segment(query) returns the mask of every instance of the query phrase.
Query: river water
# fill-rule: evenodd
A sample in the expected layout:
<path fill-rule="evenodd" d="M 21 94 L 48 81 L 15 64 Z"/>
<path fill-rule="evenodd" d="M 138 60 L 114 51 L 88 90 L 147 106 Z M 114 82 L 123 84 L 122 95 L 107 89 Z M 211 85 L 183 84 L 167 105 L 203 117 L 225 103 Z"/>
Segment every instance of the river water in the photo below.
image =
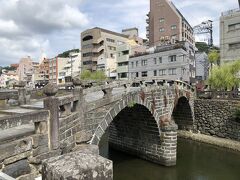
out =
<path fill-rule="evenodd" d="M 240 180 L 240 153 L 235 152 L 209 145 L 187 140 L 179 139 L 178 144 L 177 165 L 174 167 L 166 167 L 149 162 L 127 154 L 113 150 L 110 147 L 108 156 L 113 162 L 114 176 L 114 180 Z"/>

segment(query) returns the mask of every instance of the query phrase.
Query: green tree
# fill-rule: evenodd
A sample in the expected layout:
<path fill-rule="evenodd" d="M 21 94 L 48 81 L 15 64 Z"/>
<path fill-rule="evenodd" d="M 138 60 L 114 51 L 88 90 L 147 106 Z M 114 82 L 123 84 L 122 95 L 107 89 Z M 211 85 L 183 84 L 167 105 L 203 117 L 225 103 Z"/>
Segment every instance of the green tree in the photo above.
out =
<path fill-rule="evenodd" d="M 81 74 L 80 78 L 83 80 L 89 80 L 102 81 L 106 79 L 107 78 L 104 72 L 105 71 L 98 71 L 92 72 L 88 70 L 84 70 Z"/>
<path fill-rule="evenodd" d="M 80 76 L 81 79 L 84 80 L 90 80 L 91 78 L 91 71 L 87 70 L 83 70 L 83 71 Z"/>
<path fill-rule="evenodd" d="M 218 51 L 217 50 L 213 50 L 209 52 L 208 57 L 208 58 L 211 68 L 210 70 L 212 74 L 213 64 L 218 64 L 218 63 L 220 60 L 220 55 Z"/>
<path fill-rule="evenodd" d="M 210 86 L 215 89 L 218 90 L 232 90 L 233 87 L 238 87 L 240 82 L 239 76 L 238 75 L 240 71 L 240 60 L 237 61 L 233 63 L 231 63 L 225 64 L 220 67 L 214 67 L 212 70 L 212 72 L 208 80 Z"/>

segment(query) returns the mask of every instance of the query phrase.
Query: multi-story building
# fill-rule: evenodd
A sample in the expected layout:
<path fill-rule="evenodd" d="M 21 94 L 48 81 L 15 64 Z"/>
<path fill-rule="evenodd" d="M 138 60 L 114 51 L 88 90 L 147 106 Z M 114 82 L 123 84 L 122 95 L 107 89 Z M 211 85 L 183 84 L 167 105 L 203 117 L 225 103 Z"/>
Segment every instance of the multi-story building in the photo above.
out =
<path fill-rule="evenodd" d="M 146 52 L 146 50 L 145 46 L 144 46 L 137 44 L 135 40 L 129 40 L 129 41 L 121 45 L 117 46 L 117 79 L 126 79 L 130 78 L 128 76 L 129 68 L 128 70 L 129 61 L 129 57 L 133 55 L 141 53 Z"/>
<path fill-rule="evenodd" d="M 40 60 L 40 64 L 39 64 L 38 68 L 35 69 L 34 74 L 34 82 L 35 86 L 41 86 L 47 84 L 49 81 L 49 63 L 48 59 L 44 58 Z"/>
<path fill-rule="evenodd" d="M 131 79 L 145 77 L 159 77 L 166 80 L 181 80 L 190 83 L 195 83 L 195 68 L 194 49 L 192 45 L 186 42 L 180 42 L 177 44 L 171 45 L 159 46 L 151 50 L 147 53 L 143 54 L 138 54 L 129 58 L 129 75 Z"/>
<path fill-rule="evenodd" d="M 8 71 L 4 69 L 3 68 L 2 73 L 0 76 L 0 87 L 3 88 L 9 87 L 7 88 L 13 87 L 13 84 L 16 84 L 18 82 L 19 78 L 18 79 L 17 71 L 15 70 Z"/>
<path fill-rule="evenodd" d="M 209 73 L 209 66 L 208 55 L 204 52 L 196 52 L 195 56 L 196 62 L 196 80 L 200 81 L 203 80 L 207 80 Z"/>
<path fill-rule="evenodd" d="M 122 44 L 128 40 L 128 35 L 123 35 L 125 34 L 118 33 L 97 27 L 94 28 L 90 29 L 89 29 L 81 33 L 81 40 L 82 62 L 82 68 L 90 71 L 103 70 L 108 77 L 112 78 L 116 78 L 116 66 L 117 68 L 116 59 L 116 47 L 121 44 Z"/>
<path fill-rule="evenodd" d="M 150 12 L 146 15 L 148 16 L 146 21 L 148 25 L 146 29 L 147 31 L 147 37 L 149 40 L 149 45 L 150 47 L 163 44 L 174 43 L 177 41 L 186 41 L 193 45 L 194 45 L 194 42 L 193 29 L 191 26 L 181 13 L 170 0 L 150 0 Z"/>
<path fill-rule="evenodd" d="M 225 12 L 223 12 L 220 18 L 220 43 L 221 63 L 232 62 L 230 61 L 239 60 L 240 58 L 240 8 L 232 10 Z"/>
<path fill-rule="evenodd" d="M 72 82 L 72 78 L 77 77 L 75 76 L 80 76 L 81 70 L 81 53 L 70 53 L 70 57 L 68 58 L 67 62 L 64 67 L 59 73 L 60 77 L 59 75 L 59 81 L 61 78 L 61 83 L 67 83 Z"/>
<path fill-rule="evenodd" d="M 34 63 L 29 55 L 28 57 L 20 59 L 19 65 L 17 70 L 18 78 L 19 76 L 19 81 L 23 81 L 27 83 L 27 85 L 32 86 L 34 86 L 33 78 L 33 74 L 34 74 L 36 68 L 38 68 L 39 63 L 35 62 Z"/>
<path fill-rule="evenodd" d="M 64 58 L 57 57 L 49 59 L 48 58 L 49 62 L 49 81 L 56 84 L 61 84 L 65 83 L 65 75 L 63 74 L 61 74 L 64 68 L 68 61 L 68 58 Z"/>

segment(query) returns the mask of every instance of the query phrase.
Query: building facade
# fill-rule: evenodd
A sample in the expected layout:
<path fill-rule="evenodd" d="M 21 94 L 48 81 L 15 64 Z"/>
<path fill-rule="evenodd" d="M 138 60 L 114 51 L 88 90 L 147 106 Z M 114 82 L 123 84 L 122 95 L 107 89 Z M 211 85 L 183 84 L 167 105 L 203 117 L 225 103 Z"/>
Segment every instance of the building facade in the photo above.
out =
<path fill-rule="evenodd" d="M 68 58 L 67 62 L 64 67 L 64 68 L 61 69 L 59 73 L 59 79 L 62 84 L 72 82 L 72 78 L 77 77 L 75 76 L 80 76 L 81 72 L 81 53 L 70 53 L 70 57 Z"/>
<path fill-rule="evenodd" d="M 153 49 L 149 52 L 141 55 L 135 55 L 129 59 L 129 75 L 131 79 L 145 77 L 159 77 L 165 80 L 181 80 L 190 83 L 195 83 L 195 66 L 194 51 L 193 46 L 186 42 L 182 42 L 181 44 L 170 45 L 160 46 Z"/>
<path fill-rule="evenodd" d="M 82 68 L 88 70 L 92 71 L 101 70 L 105 71 L 106 76 L 112 78 L 116 78 L 116 66 L 117 68 L 116 59 L 116 49 L 118 45 L 122 44 L 128 40 L 128 36 L 123 34 L 114 32 L 104 29 L 98 27 L 94 27 L 96 28 L 89 29 L 81 33 L 81 40 L 82 62 Z"/>
<path fill-rule="evenodd" d="M 49 81 L 55 84 L 64 84 L 65 82 L 65 76 L 66 75 L 62 74 L 63 70 L 67 63 L 69 59 L 68 58 L 64 58 L 57 57 L 49 59 Z"/>
<path fill-rule="evenodd" d="M 221 59 L 221 63 L 225 63 L 230 62 L 236 60 L 240 60 L 240 8 L 232 10 L 225 12 L 223 12 L 220 18 L 220 47 Z"/>
<path fill-rule="evenodd" d="M 146 52 L 146 47 L 138 44 L 137 43 L 134 39 L 133 39 L 121 45 L 117 46 L 117 79 L 129 79 L 129 60 L 130 56 L 134 56 L 133 55 Z"/>
<path fill-rule="evenodd" d="M 194 43 L 193 29 L 191 26 L 181 13 L 170 0 L 150 0 L 150 12 L 146 15 L 148 16 L 146 21 L 148 25 L 146 29 L 147 31 L 147 37 L 149 40 L 149 46 L 152 47 L 158 45 L 165 44 L 174 43 L 177 41 L 186 41 L 190 43 L 192 45 L 194 45 L 195 41 Z"/>
<path fill-rule="evenodd" d="M 196 52 L 195 56 L 196 62 L 196 80 L 199 81 L 203 80 L 207 80 L 207 79 L 209 75 L 209 66 L 208 55 L 204 52 Z"/>

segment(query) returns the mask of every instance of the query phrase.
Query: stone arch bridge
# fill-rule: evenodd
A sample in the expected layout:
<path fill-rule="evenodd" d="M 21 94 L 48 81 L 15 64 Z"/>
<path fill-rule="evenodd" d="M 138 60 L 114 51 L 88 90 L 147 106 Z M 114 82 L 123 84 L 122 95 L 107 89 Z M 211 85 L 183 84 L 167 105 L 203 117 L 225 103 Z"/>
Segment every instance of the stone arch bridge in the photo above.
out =
<path fill-rule="evenodd" d="M 167 166 L 172 166 L 176 164 L 177 144 L 177 129 L 193 129 L 194 115 L 194 101 L 195 93 L 193 87 L 181 81 L 169 81 L 154 79 L 143 79 L 139 80 L 114 82 L 106 85 L 89 88 L 83 90 L 79 81 L 74 82 L 75 87 L 71 94 L 63 96 L 54 96 L 57 92 L 53 85 L 49 84 L 45 89 L 45 93 L 48 97 L 44 99 L 44 109 L 25 116 L 20 120 L 15 116 L 12 121 L 19 121 L 11 124 L 9 118 L 2 127 L 2 131 L 10 128 L 14 128 L 16 124 L 24 126 L 30 122 L 34 125 L 34 131 L 27 136 L 11 139 L 11 143 L 17 142 L 15 147 L 21 146 L 22 150 L 26 145 L 27 151 L 32 152 L 27 155 L 27 164 L 34 167 L 38 173 L 39 167 L 43 160 L 62 154 L 67 154 L 76 151 L 91 152 L 91 149 L 83 150 L 91 145 L 96 149 L 92 151 L 99 151 L 96 147 L 100 146 L 102 137 L 107 130 L 109 133 L 109 144 L 113 147 L 156 163 Z M 51 162 L 46 162 L 43 168 L 44 179 L 54 179 L 51 167 Z M 5 172 L 8 165 L 3 162 L 15 155 L 6 154 L 0 156 L 0 162 L 3 160 L 2 171 Z M 66 177 L 68 175 L 56 175 L 55 173 L 54 178 Z M 34 120 L 34 113 L 43 115 Z M 24 121 L 22 120 L 27 117 L 31 119 Z M 3 147 L 4 143 L 0 147 L 0 153 Z M 29 175 L 37 172 L 28 172 Z M 4 142 L 9 143 L 9 138 Z M 25 139 L 29 137 L 29 142 Z"/>

